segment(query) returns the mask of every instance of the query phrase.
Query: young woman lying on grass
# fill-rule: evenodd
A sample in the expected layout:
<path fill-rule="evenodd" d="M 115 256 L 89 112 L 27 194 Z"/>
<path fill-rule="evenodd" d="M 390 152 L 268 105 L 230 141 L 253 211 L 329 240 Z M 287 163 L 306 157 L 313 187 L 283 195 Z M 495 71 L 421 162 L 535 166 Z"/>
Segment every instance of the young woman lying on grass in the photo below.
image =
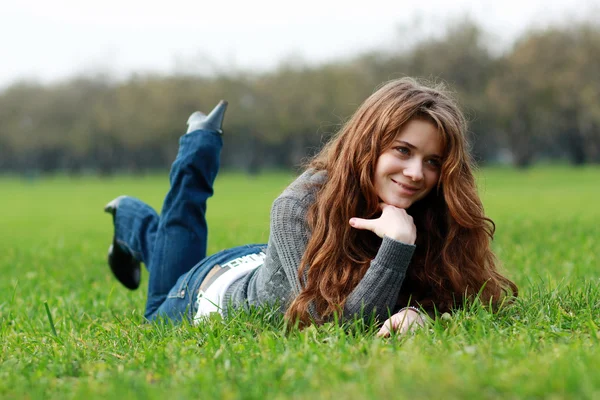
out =
<path fill-rule="evenodd" d="M 479 295 L 483 302 L 497 304 L 507 296 L 517 296 L 515 284 L 497 272 L 495 258 L 489 246 L 495 226 L 485 215 L 477 192 L 465 135 L 465 119 L 453 100 L 439 88 L 426 87 L 411 79 L 405 78 L 387 83 L 366 100 L 336 135 L 310 163 L 307 168 L 272 204 L 269 244 L 240 246 L 206 257 L 207 227 L 205 216 L 207 200 L 212 194 L 222 146 L 222 124 L 227 103 L 221 102 L 207 117 L 197 111 L 188 119 L 189 131 L 181 137 L 179 151 L 170 173 L 170 186 L 160 217 L 150 206 L 135 198 L 122 196 L 110 202 L 105 210 L 113 215 L 115 230 L 113 242 L 109 250 L 109 265 L 120 282 L 130 289 L 136 289 L 140 284 L 141 262 L 150 272 L 145 318 L 189 319 L 197 323 L 212 312 L 219 312 L 225 317 L 229 308 L 269 305 L 278 305 L 289 321 L 303 326 L 323 323 L 337 316 L 346 319 L 376 316 L 383 325 L 378 335 L 386 336 L 392 329 L 401 333 L 425 323 L 425 312 L 448 312 Z"/>

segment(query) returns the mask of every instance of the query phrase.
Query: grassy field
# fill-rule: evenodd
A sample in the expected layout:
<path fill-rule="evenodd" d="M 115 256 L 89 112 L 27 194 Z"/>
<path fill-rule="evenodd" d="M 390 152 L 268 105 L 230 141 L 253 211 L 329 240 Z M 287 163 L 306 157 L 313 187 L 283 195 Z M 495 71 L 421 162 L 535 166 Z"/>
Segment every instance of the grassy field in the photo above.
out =
<path fill-rule="evenodd" d="M 0 178 L 0 336 L 0 398 L 228 398 L 330 398 L 355 399 L 372 398 L 443 399 L 466 398 L 600 398 L 600 175 L 600 168 L 545 167 L 523 172 L 488 168 L 480 173 L 480 189 L 487 212 L 498 224 L 494 247 L 508 276 L 520 286 L 520 297 L 513 307 L 492 315 L 479 306 L 436 321 L 430 328 L 401 339 L 377 339 L 370 328 L 343 331 L 331 324 L 285 335 L 280 319 L 257 315 L 239 316 L 225 323 L 215 320 L 202 327 L 141 324 L 146 290 L 127 291 L 112 278 L 106 264 L 106 251 L 112 234 L 110 218 L 100 210 L 114 196 L 125 193 L 139 197 L 159 209 L 167 184 L 166 176 L 67 179 L 60 177 L 29 182 L 8 178 Z M 234 245 L 267 241 L 269 209 L 272 201 L 293 177 L 285 174 L 267 174 L 256 178 L 224 173 L 217 180 L 215 197 L 209 201 L 209 253 Z"/>

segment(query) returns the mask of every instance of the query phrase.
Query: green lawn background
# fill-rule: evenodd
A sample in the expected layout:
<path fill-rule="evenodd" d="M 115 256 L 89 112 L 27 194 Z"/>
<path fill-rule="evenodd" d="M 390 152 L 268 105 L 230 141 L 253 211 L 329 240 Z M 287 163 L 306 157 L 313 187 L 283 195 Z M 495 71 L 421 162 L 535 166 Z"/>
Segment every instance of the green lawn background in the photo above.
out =
<path fill-rule="evenodd" d="M 540 167 L 525 171 L 489 167 L 479 172 L 479 186 L 486 210 L 497 226 L 494 248 L 507 275 L 517 283 L 522 294 L 514 306 L 495 315 L 476 307 L 435 323 L 430 328 L 403 339 L 379 340 L 370 329 L 343 331 L 332 325 L 285 335 L 279 319 L 240 315 L 226 323 L 214 320 L 202 327 L 141 325 L 146 290 L 126 291 L 111 277 L 106 262 L 106 251 L 112 235 L 110 217 L 101 211 L 107 201 L 120 194 L 136 195 L 158 209 L 169 185 L 166 175 L 106 179 L 54 177 L 27 181 L 9 177 L 0 178 L 0 329 L 0 398 L 79 398 L 83 397 L 188 398 L 380 398 L 386 395 L 395 398 L 600 398 L 600 328 L 600 243 L 600 168 Z M 214 197 L 208 202 L 209 253 L 240 244 L 267 241 L 270 203 L 294 177 L 288 173 L 270 173 L 256 177 L 224 172 L 217 179 Z M 51 313 L 56 337 L 44 305 Z"/>

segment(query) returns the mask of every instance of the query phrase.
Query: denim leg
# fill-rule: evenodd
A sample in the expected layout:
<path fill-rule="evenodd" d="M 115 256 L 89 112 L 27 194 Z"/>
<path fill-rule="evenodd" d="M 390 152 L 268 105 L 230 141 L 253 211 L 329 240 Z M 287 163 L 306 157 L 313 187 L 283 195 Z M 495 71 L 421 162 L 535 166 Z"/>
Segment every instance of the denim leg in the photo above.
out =
<path fill-rule="evenodd" d="M 136 198 L 127 196 L 122 198 L 119 202 L 114 221 L 115 229 L 115 238 L 118 246 L 129 252 L 135 259 L 142 262 L 147 265 L 152 255 L 159 222 L 159 218 L 155 210 L 147 204 Z"/>
<path fill-rule="evenodd" d="M 214 131 L 198 130 L 181 137 L 178 154 L 171 168 L 170 179 L 170 189 L 165 198 L 155 237 L 154 248 L 146 265 L 149 271 L 148 296 L 145 313 L 146 318 L 152 315 L 163 302 L 179 278 L 206 256 L 207 237 L 206 210 L 206 201 L 213 193 L 213 184 L 219 168 L 222 137 Z"/>
<path fill-rule="evenodd" d="M 212 268 L 218 264 L 223 264 L 234 259 L 251 254 L 256 254 L 262 252 L 266 252 L 267 244 L 251 244 L 224 250 L 205 258 L 197 264 L 188 272 L 182 275 L 171 289 L 166 298 L 158 308 L 151 314 L 146 315 L 147 321 L 155 321 L 161 318 L 173 322 L 179 322 L 184 319 L 192 322 L 197 310 L 197 304 L 196 302 L 199 290 L 202 283 Z"/>

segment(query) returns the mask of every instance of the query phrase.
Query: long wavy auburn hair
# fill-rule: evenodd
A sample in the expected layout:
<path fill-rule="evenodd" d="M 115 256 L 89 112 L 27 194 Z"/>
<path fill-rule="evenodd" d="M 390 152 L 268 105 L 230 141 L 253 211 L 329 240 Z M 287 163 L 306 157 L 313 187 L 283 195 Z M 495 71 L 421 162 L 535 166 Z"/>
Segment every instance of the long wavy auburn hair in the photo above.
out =
<path fill-rule="evenodd" d="M 441 85 L 429 87 L 407 77 L 386 83 L 364 102 L 342 128 L 309 164 L 309 168 L 326 172 L 327 180 L 317 191 L 316 200 L 308 211 L 307 219 L 311 234 L 298 274 L 304 288 L 292 302 L 286 313 L 286 319 L 302 326 L 326 321 L 336 313 L 341 314 L 346 299 L 365 274 L 381 243 L 381 239 L 371 232 L 352 228 L 349 224 L 350 217 L 373 218 L 379 215 L 379 200 L 374 187 L 374 172 L 379 156 L 388 149 L 408 121 L 417 118 L 432 122 L 438 129 L 445 150 L 437 187 L 407 210 L 414 220 L 417 230 L 416 250 L 399 294 L 397 306 L 416 304 L 430 310 L 445 312 L 462 306 L 464 302 L 479 296 L 482 301 L 498 305 L 503 299 L 517 295 L 517 286 L 497 272 L 495 257 L 489 246 L 495 230 L 494 222 L 486 217 L 477 190 L 466 137 L 466 121 L 453 99 Z"/>

